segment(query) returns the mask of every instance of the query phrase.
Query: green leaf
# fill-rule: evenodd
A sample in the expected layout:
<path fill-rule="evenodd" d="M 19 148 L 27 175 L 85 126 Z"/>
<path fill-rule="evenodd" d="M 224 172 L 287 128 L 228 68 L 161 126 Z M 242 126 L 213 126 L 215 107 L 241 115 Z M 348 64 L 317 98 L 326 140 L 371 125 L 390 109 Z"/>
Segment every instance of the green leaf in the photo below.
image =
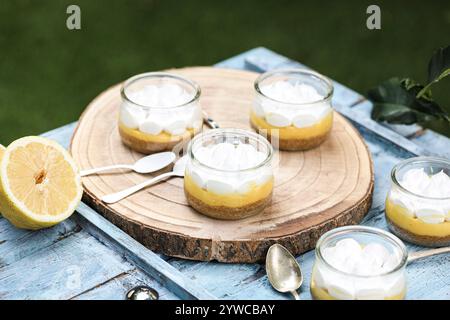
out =
<path fill-rule="evenodd" d="M 423 85 L 409 78 L 406 78 L 401 80 L 402 85 L 406 90 L 415 92 L 416 97 L 418 96 L 417 95 L 420 91 L 424 90 L 424 91 L 421 98 L 426 99 L 424 100 L 433 101 L 431 89 L 429 88 L 425 90 Z"/>
<path fill-rule="evenodd" d="M 441 123 L 450 123 L 450 117 L 443 108 L 436 103 L 433 99 L 431 88 L 433 84 L 450 75 L 450 46 L 438 49 L 433 55 L 429 63 L 428 70 L 428 77 L 429 83 L 425 86 L 409 78 L 402 79 L 396 78 L 392 78 L 384 82 L 377 87 L 369 90 L 368 95 L 369 99 L 373 102 L 372 118 L 378 121 L 386 121 L 390 123 L 405 124 L 438 122 Z"/>
<path fill-rule="evenodd" d="M 386 121 L 390 123 L 403 124 L 411 124 L 419 122 L 425 122 L 438 119 L 444 119 L 448 120 L 448 115 L 443 111 L 441 107 L 432 100 L 431 92 L 426 92 L 422 98 L 417 99 L 417 93 L 425 88 L 424 86 L 410 79 L 391 78 L 381 84 L 377 87 L 369 90 L 368 95 L 369 99 L 374 103 L 374 107 L 372 111 L 372 119 L 379 121 Z"/>
<path fill-rule="evenodd" d="M 450 74 L 450 45 L 445 48 L 440 48 L 435 51 L 429 62 L 428 69 L 428 83 L 422 90 L 418 92 L 417 97 L 420 98 L 424 96 L 428 90 L 428 93 L 431 86 L 444 78 Z"/>
<path fill-rule="evenodd" d="M 427 88 L 411 79 L 407 78 L 401 80 L 401 84 L 403 88 L 407 91 L 413 101 L 414 100 L 410 106 L 415 109 L 419 111 L 440 117 L 446 117 L 447 115 L 445 111 L 436 103 L 434 101 L 432 97 L 432 93 L 430 88 Z M 423 94 L 419 97 L 419 94 L 422 90 Z"/>
<path fill-rule="evenodd" d="M 435 52 L 430 60 L 428 67 L 428 83 L 434 83 L 442 79 L 450 74 L 450 45 L 445 48 L 440 48 Z"/>
<path fill-rule="evenodd" d="M 420 122 L 426 122 L 430 121 L 434 119 L 434 117 L 422 112 L 415 110 L 403 105 L 398 104 L 384 103 L 375 103 L 373 107 L 371 116 L 374 120 L 379 121 L 385 121 L 394 124 L 412 124 Z"/>
<path fill-rule="evenodd" d="M 404 105 L 408 106 L 412 104 L 415 98 L 406 90 L 402 84 L 402 80 L 396 77 L 388 80 L 382 83 L 378 87 L 371 89 L 368 93 L 368 97 L 374 102 L 378 102 L 383 103 L 387 102 L 395 104 Z"/>

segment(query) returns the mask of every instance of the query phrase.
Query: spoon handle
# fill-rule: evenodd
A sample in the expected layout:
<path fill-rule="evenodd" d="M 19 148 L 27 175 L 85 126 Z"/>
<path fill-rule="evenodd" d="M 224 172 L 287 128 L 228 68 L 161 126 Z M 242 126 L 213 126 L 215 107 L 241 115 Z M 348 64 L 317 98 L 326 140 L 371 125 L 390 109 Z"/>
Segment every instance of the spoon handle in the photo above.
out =
<path fill-rule="evenodd" d="M 300 297 L 297 291 L 296 290 L 292 290 L 294 291 L 291 291 L 291 293 L 293 296 L 295 300 L 300 300 Z"/>
<path fill-rule="evenodd" d="M 450 253 L 450 247 L 441 247 L 443 248 L 439 248 L 421 251 L 415 252 L 410 253 L 408 256 L 408 262 L 410 263 L 416 261 L 416 260 L 432 256 L 445 253 Z"/>
<path fill-rule="evenodd" d="M 90 169 L 80 171 L 80 176 L 82 177 L 90 175 L 101 172 L 114 170 L 117 169 L 128 169 L 133 170 L 133 166 L 127 165 L 110 165 L 112 166 L 108 166 Z"/>
<path fill-rule="evenodd" d="M 204 110 L 203 112 L 203 119 L 206 124 L 211 128 L 213 129 L 217 129 L 221 127 L 219 125 L 216 121 L 209 117 L 209 116 Z"/>
<path fill-rule="evenodd" d="M 177 175 L 173 172 L 168 172 L 163 174 L 162 174 L 151 179 L 141 183 L 134 186 L 115 193 L 103 196 L 101 200 L 106 203 L 110 204 L 115 203 L 133 194 L 142 189 L 154 184 L 171 176 Z"/>

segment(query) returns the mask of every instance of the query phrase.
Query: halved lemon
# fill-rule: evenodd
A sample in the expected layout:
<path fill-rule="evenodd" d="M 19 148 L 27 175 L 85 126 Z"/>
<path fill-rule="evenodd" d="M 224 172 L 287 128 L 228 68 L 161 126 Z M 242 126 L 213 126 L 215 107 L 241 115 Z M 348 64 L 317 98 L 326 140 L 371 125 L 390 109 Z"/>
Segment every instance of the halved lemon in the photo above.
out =
<path fill-rule="evenodd" d="M 10 144 L 6 149 L 0 163 L 0 201 L 4 217 L 17 227 L 34 230 L 52 226 L 68 218 L 75 210 L 81 199 L 83 190 L 77 167 L 70 155 L 65 149 L 55 142 L 41 137 L 26 137 L 17 140 Z"/>

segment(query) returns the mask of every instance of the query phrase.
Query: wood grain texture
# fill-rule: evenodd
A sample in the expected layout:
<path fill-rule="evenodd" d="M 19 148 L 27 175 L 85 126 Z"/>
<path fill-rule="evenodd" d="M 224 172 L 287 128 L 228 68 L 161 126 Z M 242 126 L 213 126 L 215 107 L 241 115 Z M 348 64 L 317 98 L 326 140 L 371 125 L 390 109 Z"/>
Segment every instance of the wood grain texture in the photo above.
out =
<path fill-rule="evenodd" d="M 87 233 L 80 231 L 52 245 L 0 269 L 0 299 L 68 299 L 109 280 L 125 272 L 134 269 L 132 265 Z"/>
<path fill-rule="evenodd" d="M 275 242 L 283 244 L 295 255 L 313 248 L 321 234 L 338 226 L 358 223 L 370 208 L 373 188 L 373 170 L 370 154 L 357 130 L 340 115 L 336 114 L 333 129 L 329 139 L 318 148 L 307 152 L 278 152 L 279 165 L 275 171 L 275 185 L 273 203 L 264 214 L 237 221 L 223 221 L 211 219 L 197 213 L 188 206 L 183 192 L 182 179 L 177 178 L 158 184 L 113 205 L 106 205 L 98 200 L 101 196 L 130 186 L 149 178 L 134 173 L 120 174 L 108 174 L 83 178 L 85 200 L 107 218 L 149 248 L 167 255 L 197 260 L 216 260 L 224 262 L 252 262 L 262 260 L 268 247 Z M 72 140 L 71 153 L 81 169 L 120 163 L 131 163 L 143 156 L 132 151 L 122 144 L 117 129 L 118 108 L 120 103 L 119 88 L 118 84 L 104 92 L 91 103 L 81 118 Z M 253 97 L 253 83 L 257 73 L 213 68 L 199 67 L 171 70 L 197 81 L 202 88 L 201 106 L 223 127 L 249 128 L 248 116 Z"/>
<path fill-rule="evenodd" d="M 182 299 L 205 299 L 209 300 L 216 298 L 210 293 L 202 286 L 186 277 L 180 272 L 169 264 L 159 255 L 147 249 L 141 244 L 101 216 L 96 213 L 89 207 L 82 202 L 77 208 L 78 214 L 74 218 L 84 229 L 100 241 L 106 244 L 117 253 L 126 259 L 131 262 L 149 276 L 158 281 L 165 287 Z"/>
<path fill-rule="evenodd" d="M 76 296 L 71 298 L 74 300 L 124 300 L 127 292 L 134 287 L 142 285 L 150 286 L 158 292 L 160 300 L 176 300 L 180 299 L 165 287 L 158 283 L 153 279 L 147 276 L 138 269 L 134 269 L 134 270 L 123 273 L 111 279 Z"/>
<path fill-rule="evenodd" d="M 51 228 L 37 231 L 24 230 L 16 228 L 5 219 L 0 217 L 0 269 L 27 257 L 41 250 L 44 250 L 50 246 L 80 231 L 80 227 L 70 219 L 63 222 Z"/>

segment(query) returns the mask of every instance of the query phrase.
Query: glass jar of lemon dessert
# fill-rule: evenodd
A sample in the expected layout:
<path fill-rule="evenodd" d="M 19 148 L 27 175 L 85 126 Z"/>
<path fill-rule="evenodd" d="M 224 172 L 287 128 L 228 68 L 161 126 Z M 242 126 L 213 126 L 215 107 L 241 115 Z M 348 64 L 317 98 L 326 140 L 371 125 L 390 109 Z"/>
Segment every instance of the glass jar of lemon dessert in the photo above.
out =
<path fill-rule="evenodd" d="M 186 142 L 202 129 L 202 116 L 199 101 L 201 91 L 198 85 L 189 79 L 173 74 L 161 72 L 152 72 L 134 76 L 124 83 L 121 90 L 122 101 L 119 118 L 119 132 L 123 142 L 134 150 L 145 154 L 167 150 L 172 150 L 177 144 Z"/>
<path fill-rule="evenodd" d="M 386 219 L 391 230 L 402 239 L 417 244 L 427 246 L 446 246 L 450 244 L 450 161 L 442 158 L 424 157 L 417 157 L 405 160 L 394 167 L 391 173 L 391 187 L 386 200 Z"/>
<path fill-rule="evenodd" d="M 190 143 L 188 147 L 188 155 L 189 159 L 187 164 L 184 181 L 184 188 L 188 203 L 196 210 L 203 214 L 214 218 L 231 220 L 243 218 L 261 213 L 271 201 L 274 182 L 272 166 L 273 147 L 264 137 L 249 131 L 237 129 L 214 129 L 196 136 Z"/>
<path fill-rule="evenodd" d="M 316 257 L 311 280 L 311 293 L 314 299 L 325 300 L 397 300 L 404 299 L 406 292 L 406 278 L 407 250 L 401 240 L 389 233 L 379 229 L 361 226 L 351 226 L 334 229 L 324 234 L 317 243 L 315 251 Z"/>
<path fill-rule="evenodd" d="M 331 102 L 333 94 L 333 86 L 330 80 L 315 72 L 301 69 L 284 69 L 264 73 L 256 79 L 254 86 L 256 93 L 250 116 L 250 124 L 257 132 L 263 130 L 271 140 L 276 139 L 273 144 L 278 143 L 280 150 L 307 150 L 318 146 L 326 139 L 331 130 L 333 122 L 333 112 Z"/>

